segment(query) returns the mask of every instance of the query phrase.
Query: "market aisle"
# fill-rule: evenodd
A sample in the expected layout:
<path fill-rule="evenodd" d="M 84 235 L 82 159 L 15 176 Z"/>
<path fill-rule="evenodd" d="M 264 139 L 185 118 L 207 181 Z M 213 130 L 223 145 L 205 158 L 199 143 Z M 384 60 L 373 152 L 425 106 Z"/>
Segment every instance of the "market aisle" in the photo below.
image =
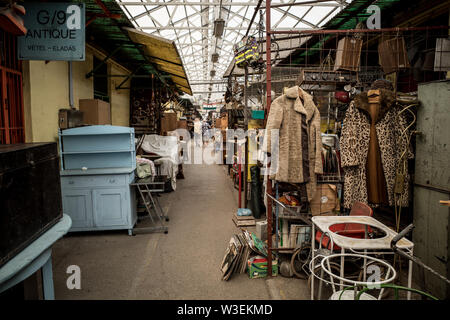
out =
<path fill-rule="evenodd" d="M 232 214 L 237 208 L 236 194 L 224 166 L 212 165 L 184 165 L 185 179 L 177 181 L 177 191 L 161 196 L 161 204 L 170 213 L 169 234 L 143 234 L 131 237 L 124 232 L 73 234 L 59 241 L 54 248 L 54 267 L 55 293 L 57 299 L 253 299 L 305 299 L 307 295 L 301 280 L 278 277 L 269 282 L 264 279 L 249 279 L 246 274 L 234 275 L 228 283 L 221 280 L 220 265 L 227 245 L 233 233 L 239 232 L 231 220 Z M 81 290 L 67 290 L 66 283 L 67 275 L 66 270 L 69 265 L 78 265 L 81 269 Z"/>
<path fill-rule="evenodd" d="M 164 199 L 170 210 L 169 234 L 158 237 L 158 244 L 154 250 L 153 243 L 149 242 L 149 250 L 154 258 L 147 266 L 143 266 L 137 275 L 135 287 L 131 287 L 130 298 L 173 299 L 231 299 L 268 298 L 264 281 L 255 281 L 252 291 L 248 289 L 248 285 L 241 281 L 224 282 L 220 280 L 221 274 L 219 267 L 231 235 L 237 231 L 231 219 L 231 215 L 237 208 L 228 179 L 222 167 L 215 165 L 191 165 L 184 168 L 186 179 L 180 180 L 176 191 Z"/>

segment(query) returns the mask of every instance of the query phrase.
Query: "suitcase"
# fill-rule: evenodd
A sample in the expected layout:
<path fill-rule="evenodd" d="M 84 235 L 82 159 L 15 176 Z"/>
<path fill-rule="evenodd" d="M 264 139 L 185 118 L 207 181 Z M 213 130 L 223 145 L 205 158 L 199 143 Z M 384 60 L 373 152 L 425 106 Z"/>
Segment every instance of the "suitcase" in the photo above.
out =
<path fill-rule="evenodd" d="M 46 231 L 59 221 L 62 216 L 62 206 L 58 156 L 56 143 L 23 143 L 25 144 L 0 145 L 0 267 L 10 260 Z"/>

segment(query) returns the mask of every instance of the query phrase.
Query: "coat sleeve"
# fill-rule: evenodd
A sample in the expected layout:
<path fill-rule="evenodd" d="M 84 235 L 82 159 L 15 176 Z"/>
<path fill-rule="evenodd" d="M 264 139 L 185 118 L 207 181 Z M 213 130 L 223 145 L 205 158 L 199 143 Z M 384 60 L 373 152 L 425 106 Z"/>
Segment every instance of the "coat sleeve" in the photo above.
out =
<path fill-rule="evenodd" d="M 270 110 L 267 121 L 263 146 L 263 151 L 269 153 L 271 152 L 271 146 L 272 130 L 280 130 L 283 119 L 283 105 L 276 100 L 271 104 Z"/>
<path fill-rule="evenodd" d="M 347 111 L 344 118 L 342 132 L 340 140 L 340 145 L 341 163 L 342 167 L 349 167 L 359 165 L 358 157 L 357 156 L 359 153 L 358 147 L 356 139 L 357 128 L 358 122 L 356 110 L 352 102 Z"/>
<path fill-rule="evenodd" d="M 312 119 L 311 126 L 312 124 L 311 128 L 313 128 L 314 140 L 314 170 L 315 174 L 323 174 L 322 150 L 323 146 L 322 145 L 322 139 L 320 127 L 321 124 L 320 113 L 317 108 Z"/>

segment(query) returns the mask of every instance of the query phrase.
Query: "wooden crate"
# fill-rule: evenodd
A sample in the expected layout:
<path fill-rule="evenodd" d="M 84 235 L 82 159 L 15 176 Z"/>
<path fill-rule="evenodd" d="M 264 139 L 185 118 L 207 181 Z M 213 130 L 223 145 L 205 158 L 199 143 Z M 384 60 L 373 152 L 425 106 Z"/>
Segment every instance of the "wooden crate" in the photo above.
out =
<path fill-rule="evenodd" d="M 359 71 L 362 43 L 363 43 L 362 39 L 357 39 L 349 37 L 343 37 L 338 43 L 335 62 L 334 71 L 340 70 L 355 71 Z"/>
<path fill-rule="evenodd" d="M 409 68 L 410 66 L 407 54 L 406 46 L 403 37 L 393 38 L 394 39 L 387 40 L 379 44 L 378 48 L 379 58 L 379 62 L 382 68 L 384 73 L 387 74 L 398 71 L 401 69 Z"/>

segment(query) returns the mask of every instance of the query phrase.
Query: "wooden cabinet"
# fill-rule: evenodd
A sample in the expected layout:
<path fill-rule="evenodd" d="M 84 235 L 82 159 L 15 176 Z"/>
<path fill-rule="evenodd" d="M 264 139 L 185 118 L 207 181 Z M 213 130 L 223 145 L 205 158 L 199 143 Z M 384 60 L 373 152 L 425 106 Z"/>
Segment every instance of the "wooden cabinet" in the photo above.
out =
<path fill-rule="evenodd" d="M 73 222 L 70 232 L 127 229 L 130 233 L 137 220 L 135 192 L 130 185 L 134 180 L 134 172 L 136 165 L 134 142 L 134 129 L 125 127 L 105 126 L 91 126 L 60 131 L 61 156 L 61 183 L 63 202 L 63 211 L 71 217 Z"/>
<path fill-rule="evenodd" d="M 90 190 L 82 189 L 73 189 L 63 188 L 63 204 L 64 212 L 71 217 L 72 221 L 72 230 L 78 229 L 89 228 L 94 227 L 93 220 L 93 215 L 92 196 Z"/>
<path fill-rule="evenodd" d="M 99 189 L 93 190 L 94 198 L 94 214 L 95 224 L 99 227 L 113 227 L 120 226 L 128 224 L 128 219 L 126 202 L 127 194 L 126 190 L 118 188 L 112 189 Z"/>
<path fill-rule="evenodd" d="M 134 181 L 134 173 L 118 175 L 67 176 L 61 176 L 62 183 L 63 211 L 72 218 L 72 225 L 71 232 L 80 231 L 111 230 L 118 229 L 126 229 L 131 230 L 136 222 L 137 218 L 135 198 L 134 190 L 129 185 L 129 180 Z M 109 182 L 110 186 L 105 186 Z"/>

